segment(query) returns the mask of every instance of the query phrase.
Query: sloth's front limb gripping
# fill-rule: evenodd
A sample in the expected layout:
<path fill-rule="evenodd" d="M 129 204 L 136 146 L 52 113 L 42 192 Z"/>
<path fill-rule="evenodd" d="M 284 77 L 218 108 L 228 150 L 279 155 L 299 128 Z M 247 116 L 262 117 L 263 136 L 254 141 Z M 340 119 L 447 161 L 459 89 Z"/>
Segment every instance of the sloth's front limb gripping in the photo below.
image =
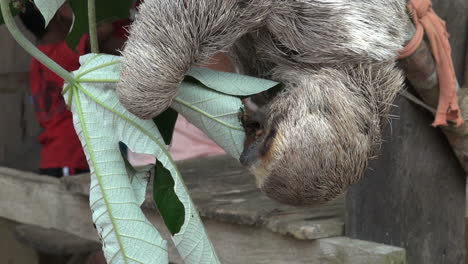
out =
<path fill-rule="evenodd" d="M 225 51 L 241 36 L 263 21 L 267 4 L 247 4 L 240 0 L 227 1 L 223 0 L 146 0 L 140 7 L 140 12 L 130 30 L 130 36 L 122 54 L 121 79 L 117 89 L 121 103 L 131 112 L 141 118 L 147 119 L 156 116 L 170 106 L 177 93 L 178 88 L 188 70 L 194 65 L 200 65 L 208 63 L 213 55 L 219 52 Z"/>

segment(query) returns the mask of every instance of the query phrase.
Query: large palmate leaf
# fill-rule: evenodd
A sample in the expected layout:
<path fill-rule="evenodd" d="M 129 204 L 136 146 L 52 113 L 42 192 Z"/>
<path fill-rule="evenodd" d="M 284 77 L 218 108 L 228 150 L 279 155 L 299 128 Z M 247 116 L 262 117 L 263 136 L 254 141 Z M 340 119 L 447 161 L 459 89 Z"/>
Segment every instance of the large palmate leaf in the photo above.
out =
<path fill-rule="evenodd" d="M 45 26 L 47 26 L 54 16 L 57 11 L 63 4 L 66 0 L 34 0 L 34 2 L 39 10 L 43 16 L 45 21 Z"/>
<path fill-rule="evenodd" d="M 108 263 L 167 263 L 166 243 L 143 214 L 139 206 L 143 203 L 146 186 L 145 171 L 136 171 L 131 168 L 127 168 L 119 151 L 119 142 L 124 142 L 132 151 L 154 155 L 173 178 L 173 184 L 166 182 L 164 178 L 162 184 L 172 188 L 176 195 L 172 200 L 178 199 L 184 207 L 183 220 L 177 234 L 172 237 L 180 254 L 186 263 L 219 263 L 196 210 L 190 198 L 178 172 L 166 149 L 163 139 L 152 120 L 141 120 L 130 113 L 119 103 L 115 90 L 115 84 L 119 77 L 119 57 L 107 55 L 92 55 L 83 56 L 80 60 L 82 67 L 74 73 L 77 83 L 66 87 L 65 97 L 69 104 L 74 115 L 74 124 L 83 146 L 90 165 L 92 178 L 91 182 L 90 201 L 94 222 L 103 241 L 103 247 Z M 158 207 L 165 205 L 158 203 Z"/>

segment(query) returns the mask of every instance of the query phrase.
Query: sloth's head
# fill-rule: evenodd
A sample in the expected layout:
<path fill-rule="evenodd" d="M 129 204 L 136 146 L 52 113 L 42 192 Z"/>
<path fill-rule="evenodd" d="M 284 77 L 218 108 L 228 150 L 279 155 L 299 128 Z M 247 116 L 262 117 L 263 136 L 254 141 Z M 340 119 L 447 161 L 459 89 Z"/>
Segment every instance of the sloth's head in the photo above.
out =
<path fill-rule="evenodd" d="M 244 120 L 248 141 L 241 156 L 241 163 L 249 168 L 254 175 L 258 186 L 267 196 L 280 202 L 293 205 L 316 205 L 332 200 L 345 191 L 348 186 L 358 181 L 363 175 L 369 160 L 379 145 L 381 129 L 380 122 L 396 92 L 401 86 L 402 80 L 400 72 L 389 65 L 376 70 L 370 70 L 359 67 L 343 70 L 325 68 L 313 73 L 307 73 L 291 70 L 278 72 L 273 78 L 293 87 L 280 93 L 268 104 L 251 114 Z"/>

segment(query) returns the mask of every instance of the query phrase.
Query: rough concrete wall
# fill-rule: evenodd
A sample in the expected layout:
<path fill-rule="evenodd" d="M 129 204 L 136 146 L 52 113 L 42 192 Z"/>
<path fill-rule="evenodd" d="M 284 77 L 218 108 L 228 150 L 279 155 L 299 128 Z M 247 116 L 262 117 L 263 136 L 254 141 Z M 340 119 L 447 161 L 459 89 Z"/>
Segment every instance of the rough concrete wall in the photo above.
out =
<path fill-rule="evenodd" d="M 0 166 L 3 166 L 32 171 L 37 169 L 39 160 L 39 152 L 40 148 L 37 139 L 40 129 L 34 118 L 32 101 L 30 97 L 28 82 L 21 82 L 0 77 L 0 108 Z M 5 26 L 0 26 L 0 76 L 3 73 L 19 73 L 28 71 L 31 58 L 22 48 L 17 45 L 8 32 Z"/>
<path fill-rule="evenodd" d="M 16 241 L 14 237 L 13 230 L 17 223 L 4 219 L 0 219 L 0 247 L 1 263 L 10 264 L 34 264 L 38 263 L 38 259 L 35 251 L 27 246 L 23 245 Z"/>
<path fill-rule="evenodd" d="M 0 166 L 4 166 L 33 171 L 37 169 L 39 158 L 39 145 L 36 140 L 40 129 L 34 118 L 32 104 L 30 103 L 29 88 L 28 82 L 19 83 L 11 78 L 5 78 L 1 75 L 5 73 L 22 72 L 27 72 L 30 62 L 30 56 L 12 39 L 5 26 L 0 26 L 0 140 Z M 1 263 L 16 264 L 33 264 L 38 263 L 37 257 L 35 251 L 17 242 L 13 236 L 13 231 L 16 224 L 8 220 L 0 219 L 0 249 Z"/>

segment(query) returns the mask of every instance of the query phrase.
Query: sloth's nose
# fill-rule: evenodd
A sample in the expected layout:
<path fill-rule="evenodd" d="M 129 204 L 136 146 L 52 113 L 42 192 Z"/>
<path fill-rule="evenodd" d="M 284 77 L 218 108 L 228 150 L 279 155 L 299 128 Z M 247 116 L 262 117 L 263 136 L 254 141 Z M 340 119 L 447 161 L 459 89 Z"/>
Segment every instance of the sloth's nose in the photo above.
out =
<path fill-rule="evenodd" d="M 260 143 L 260 139 L 257 139 L 245 148 L 241 155 L 239 160 L 242 165 L 248 167 L 253 165 L 257 159 L 258 149 Z"/>

